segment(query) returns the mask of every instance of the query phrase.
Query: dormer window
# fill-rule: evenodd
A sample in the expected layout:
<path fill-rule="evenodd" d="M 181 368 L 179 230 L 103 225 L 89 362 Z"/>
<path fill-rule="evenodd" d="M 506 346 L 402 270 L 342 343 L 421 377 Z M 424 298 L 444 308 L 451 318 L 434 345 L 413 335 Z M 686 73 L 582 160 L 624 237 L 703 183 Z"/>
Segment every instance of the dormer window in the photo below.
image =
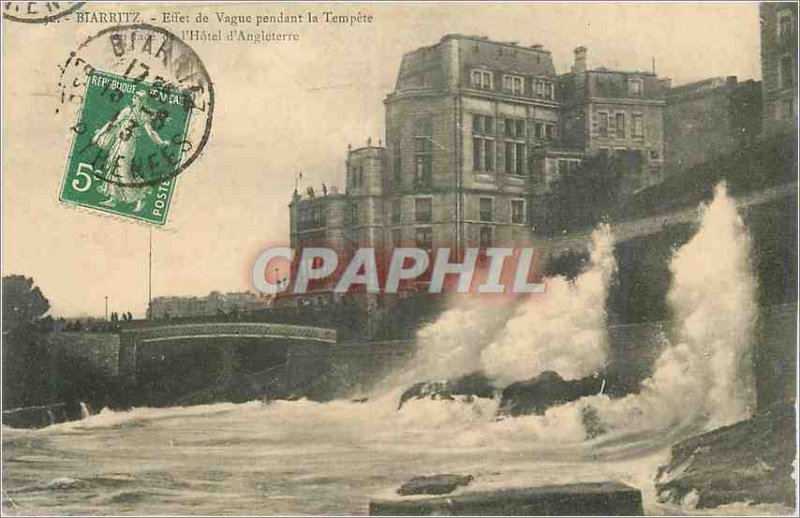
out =
<path fill-rule="evenodd" d="M 484 70 L 475 69 L 471 71 L 471 85 L 473 88 L 488 89 L 493 89 L 493 76 L 492 72 Z"/>
<path fill-rule="evenodd" d="M 510 93 L 515 94 L 522 94 L 523 92 L 524 78 L 521 76 L 505 74 L 503 76 L 503 90 Z"/>
<path fill-rule="evenodd" d="M 642 95 L 643 87 L 643 83 L 642 79 L 637 77 L 638 78 L 628 78 L 628 91 L 631 96 L 637 96 L 637 97 Z"/>
<path fill-rule="evenodd" d="M 535 96 L 542 98 L 549 99 L 554 99 L 554 87 L 553 83 L 547 80 L 539 79 L 535 79 L 533 82 L 533 89 Z"/>

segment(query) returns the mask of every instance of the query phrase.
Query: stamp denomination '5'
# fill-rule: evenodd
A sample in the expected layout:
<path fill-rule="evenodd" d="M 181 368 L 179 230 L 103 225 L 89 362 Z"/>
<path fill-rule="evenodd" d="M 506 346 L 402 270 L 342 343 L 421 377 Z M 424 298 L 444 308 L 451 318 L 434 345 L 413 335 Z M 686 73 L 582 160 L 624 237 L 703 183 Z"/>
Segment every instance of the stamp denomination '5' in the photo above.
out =
<path fill-rule="evenodd" d="M 180 162 L 190 117 L 192 97 L 190 91 L 136 80 L 94 70 L 88 79 L 86 93 L 77 123 L 73 128 L 75 133 L 60 196 L 62 201 L 160 225 L 165 223 L 176 180 L 174 173 Z"/>

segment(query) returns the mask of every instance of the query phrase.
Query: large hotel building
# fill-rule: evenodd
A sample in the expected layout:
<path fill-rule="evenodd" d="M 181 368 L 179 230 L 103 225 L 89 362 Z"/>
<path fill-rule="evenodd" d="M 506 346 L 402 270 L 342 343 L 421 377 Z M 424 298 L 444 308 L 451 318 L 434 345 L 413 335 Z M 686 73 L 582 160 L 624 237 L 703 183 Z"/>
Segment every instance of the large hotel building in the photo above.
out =
<path fill-rule="evenodd" d="M 534 238 L 542 200 L 555 177 L 577 166 L 591 153 L 637 150 L 642 155 L 639 183 L 643 186 L 660 180 L 663 151 L 663 114 L 665 82 L 649 72 L 626 72 L 587 68 L 587 49 L 577 48 L 571 72 L 557 76 L 551 53 L 538 44 L 529 47 L 464 35 L 447 35 L 436 44 L 407 53 L 402 60 L 394 91 L 385 98 L 385 147 L 372 144 L 347 151 L 346 191 L 305 197 L 296 191 L 291 203 L 291 245 L 297 250 L 309 244 L 328 243 L 346 248 L 369 247 L 387 251 L 399 245 L 426 248 L 448 246 L 460 251 L 465 247 L 528 243 Z"/>
<path fill-rule="evenodd" d="M 427 248 L 448 246 L 459 252 L 466 247 L 535 244 L 543 222 L 545 201 L 555 180 L 598 154 L 623 155 L 636 166 L 627 168 L 627 187 L 634 190 L 660 182 L 664 175 L 703 156 L 702 142 L 682 140 L 686 127 L 708 117 L 694 107 L 684 116 L 686 102 L 712 107 L 697 84 L 675 104 L 675 135 L 665 135 L 665 117 L 669 121 L 670 80 L 657 77 L 654 71 L 624 71 L 589 67 L 586 47 L 577 47 L 570 71 L 557 75 L 551 53 L 540 45 L 526 46 L 479 37 L 455 34 L 443 37 L 438 43 L 409 52 L 402 59 L 394 90 L 385 99 L 385 145 L 368 141 L 365 147 L 347 148 L 345 192 L 333 189 L 321 195 L 294 193 L 290 206 L 291 245 L 296 251 L 310 245 L 328 244 L 341 249 L 345 255 L 356 247 L 370 247 L 387 252 L 400 245 Z M 682 150 L 673 169 L 665 158 L 665 145 Z M 754 84 L 741 95 L 758 96 L 750 105 L 760 111 L 760 85 Z M 738 130 L 721 132 L 725 146 L 736 145 L 732 135 L 743 133 Z M 729 88 L 712 99 L 733 98 Z M 319 293 L 331 291 L 323 284 Z"/>

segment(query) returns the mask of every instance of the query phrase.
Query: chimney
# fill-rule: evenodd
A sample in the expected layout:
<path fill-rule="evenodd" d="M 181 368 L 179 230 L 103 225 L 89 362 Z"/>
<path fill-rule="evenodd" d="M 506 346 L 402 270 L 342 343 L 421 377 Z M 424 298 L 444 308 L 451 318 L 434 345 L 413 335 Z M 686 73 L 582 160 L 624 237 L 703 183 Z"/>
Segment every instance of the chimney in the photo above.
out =
<path fill-rule="evenodd" d="M 572 67 L 572 73 L 582 73 L 586 72 L 587 66 L 587 48 L 583 46 L 579 46 L 574 51 L 574 63 Z"/>

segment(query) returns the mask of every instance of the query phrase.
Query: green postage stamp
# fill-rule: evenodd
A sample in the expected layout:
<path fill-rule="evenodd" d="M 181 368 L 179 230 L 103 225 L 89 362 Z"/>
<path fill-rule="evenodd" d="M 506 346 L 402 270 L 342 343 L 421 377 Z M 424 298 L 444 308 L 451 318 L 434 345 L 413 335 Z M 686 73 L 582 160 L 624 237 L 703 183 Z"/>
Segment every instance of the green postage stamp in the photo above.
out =
<path fill-rule="evenodd" d="M 88 77 L 84 98 L 76 125 L 60 196 L 61 201 L 159 225 L 165 224 L 180 167 L 181 155 L 189 146 L 186 137 L 192 106 L 192 92 L 172 85 L 147 82 L 94 70 Z"/>

